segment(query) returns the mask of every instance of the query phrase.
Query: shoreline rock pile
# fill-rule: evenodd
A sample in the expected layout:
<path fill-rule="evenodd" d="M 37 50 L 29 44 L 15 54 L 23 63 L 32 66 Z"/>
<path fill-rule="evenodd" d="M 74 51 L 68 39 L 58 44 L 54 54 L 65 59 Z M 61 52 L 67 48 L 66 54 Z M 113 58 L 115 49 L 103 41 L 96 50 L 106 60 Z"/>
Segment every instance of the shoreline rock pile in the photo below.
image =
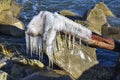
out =
<path fill-rule="evenodd" d="M 69 71 L 64 71 L 63 69 L 57 72 L 53 70 L 48 71 L 46 68 L 46 65 L 45 65 L 38 60 L 29 58 L 29 57 L 30 56 L 26 55 L 25 46 L 25 41 L 24 37 L 20 38 L 18 37 L 20 36 L 24 36 L 24 24 L 19 20 L 18 19 L 21 9 L 21 7 L 16 3 L 12 0 L 1 0 L 0 4 L 3 4 L 1 6 L 9 6 L 4 9 L 1 9 L 3 7 L 0 7 L 0 17 L 1 17 L 0 22 L 0 33 L 2 33 L 10 35 L 15 36 L 14 38 L 10 36 L 9 37 L 6 35 L 0 35 L 0 43 L 2 43 L 2 45 L 0 47 L 0 58 L 1 56 L 0 63 L 0 80 L 42 80 L 40 79 L 47 80 L 49 79 L 54 80 L 71 80 L 72 78 L 75 79 L 72 75 L 70 75 Z M 105 4 L 101 2 L 101 3 L 95 5 L 95 7 L 91 10 L 89 12 L 85 21 L 78 20 L 74 20 L 77 22 L 87 26 L 87 27 L 93 31 L 105 36 L 111 37 L 116 39 L 120 39 L 120 34 L 118 29 L 120 29 L 119 18 L 115 17 L 115 15 L 109 10 Z M 97 64 L 95 65 L 87 68 L 86 71 L 81 72 L 81 76 L 77 77 L 80 80 L 89 80 L 87 79 L 94 80 L 105 80 L 110 79 L 112 71 L 108 71 L 108 70 L 99 64 Z M 90 49 L 90 47 L 87 47 L 83 45 L 84 46 L 84 50 L 87 51 L 87 50 L 91 53 L 88 55 L 92 54 L 93 58 L 96 59 L 96 56 L 95 49 Z M 80 15 L 73 13 L 75 12 L 67 11 L 63 11 L 61 14 L 65 16 L 69 13 L 69 15 L 75 16 L 77 15 L 78 16 Z M 65 43 L 65 40 L 60 39 L 59 34 L 58 39 L 58 40 L 64 43 Z M 56 57 L 59 57 L 58 60 L 60 60 L 60 57 L 62 55 L 56 55 Z M 66 55 L 64 58 L 64 59 L 68 60 Z M 88 66 L 83 66 L 81 65 L 82 68 L 86 67 Z M 71 55 L 68 56 L 72 58 L 70 59 L 73 60 Z M 81 62 L 81 64 L 87 64 L 82 62 Z M 8 1 L 6 5 L 5 1 Z M 114 30 L 116 30 L 116 33 L 114 33 Z M 62 46 L 66 48 L 66 45 Z M 79 45 L 76 47 L 80 47 Z M 74 70 L 76 68 L 75 66 Z"/>

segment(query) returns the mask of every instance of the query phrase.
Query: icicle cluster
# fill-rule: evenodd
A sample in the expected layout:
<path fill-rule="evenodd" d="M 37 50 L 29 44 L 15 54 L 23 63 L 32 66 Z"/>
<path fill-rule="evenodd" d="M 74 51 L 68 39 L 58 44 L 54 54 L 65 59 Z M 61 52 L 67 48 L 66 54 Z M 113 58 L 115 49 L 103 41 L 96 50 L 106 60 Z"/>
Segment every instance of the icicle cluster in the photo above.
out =
<path fill-rule="evenodd" d="M 72 40 L 73 46 L 71 47 L 75 48 L 74 47 L 75 38 L 79 38 L 80 43 L 81 45 L 81 40 L 86 41 L 91 38 L 91 36 L 92 32 L 90 30 L 79 24 L 74 22 L 71 20 L 63 16 L 58 14 L 59 13 L 53 13 L 46 11 L 41 11 L 39 14 L 34 17 L 28 25 L 28 28 L 26 32 L 26 41 L 27 49 L 27 53 L 31 53 L 31 57 L 32 55 L 32 53 L 37 53 L 40 57 L 42 54 L 44 50 L 47 54 L 50 62 L 49 66 L 53 65 L 54 56 L 55 50 L 54 48 L 56 47 L 56 38 L 57 32 L 63 32 L 67 34 L 69 34 L 69 40 L 68 44 L 69 43 L 68 47 L 70 48 L 71 42 L 71 38 Z M 72 37 L 73 35 L 73 39 Z"/>
<path fill-rule="evenodd" d="M 42 47 L 43 49 L 42 42 L 42 38 L 39 36 L 32 37 L 34 36 L 28 36 L 30 35 L 26 34 L 26 49 L 27 47 L 26 53 L 29 54 L 30 53 L 31 58 L 33 54 L 34 54 L 38 55 L 40 60 L 42 60 L 43 56 L 43 52 L 42 49 L 43 51 Z"/>

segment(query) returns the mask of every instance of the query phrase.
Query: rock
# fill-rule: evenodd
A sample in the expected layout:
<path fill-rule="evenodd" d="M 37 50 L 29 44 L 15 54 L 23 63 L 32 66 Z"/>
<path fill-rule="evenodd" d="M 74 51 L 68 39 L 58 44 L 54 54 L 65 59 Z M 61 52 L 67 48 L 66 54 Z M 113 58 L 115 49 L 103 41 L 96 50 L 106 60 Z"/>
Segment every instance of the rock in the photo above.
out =
<path fill-rule="evenodd" d="M 13 14 L 14 17 L 18 18 L 20 15 L 21 10 L 21 6 L 17 3 L 13 1 L 11 5 L 11 8 L 10 9 Z"/>
<path fill-rule="evenodd" d="M 61 76 L 51 71 L 42 71 L 40 72 L 36 72 L 20 80 L 70 80 L 72 79 L 68 76 Z"/>
<path fill-rule="evenodd" d="M 0 57 L 0 68 L 1 68 L 7 65 L 7 62 L 8 58 L 6 57 L 2 57 L 4 56 Z"/>
<path fill-rule="evenodd" d="M 120 34 L 115 34 L 117 35 L 109 35 L 108 37 L 115 39 L 120 41 Z"/>
<path fill-rule="evenodd" d="M 94 9 L 99 9 L 103 10 L 103 11 L 105 15 L 105 16 L 110 17 L 115 17 L 115 16 L 107 6 L 102 2 L 100 2 L 100 3 L 95 5 Z"/>
<path fill-rule="evenodd" d="M 21 29 L 16 27 L 17 26 L 8 25 L 4 25 L 0 24 L 0 32 L 3 34 L 11 35 L 15 37 L 20 37 L 24 36 L 25 32 L 24 34 L 25 31 Z M 18 27 L 22 26 L 21 23 L 17 22 L 19 23 L 15 25 L 18 25 Z"/>
<path fill-rule="evenodd" d="M 9 58 L 13 57 L 13 53 L 8 50 L 3 44 L 0 44 L 0 46 L 2 49 L 2 54 L 7 57 Z"/>
<path fill-rule="evenodd" d="M 83 72 L 82 76 L 77 80 L 111 80 L 111 78 L 112 72 L 109 71 L 101 65 L 99 64 L 92 66 L 89 70 L 85 70 L 87 71 Z"/>
<path fill-rule="evenodd" d="M 115 16 L 106 5 L 102 2 L 100 2 L 100 3 L 95 5 L 95 6 L 89 13 L 87 19 L 89 26 L 88 28 L 92 30 L 92 31 L 97 33 L 101 35 L 101 34 L 105 32 L 102 31 L 103 29 L 102 27 L 106 25 L 106 27 L 110 27 L 110 25 L 108 24 L 111 24 L 107 21 L 106 17 L 114 17 L 115 19 Z M 105 29 L 107 29 L 107 28 L 103 28 Z"/>
<path fill-rule="evenodd" d="M 0 28 L 0 32 L 5 33 L 3 34 L 8 34 L 14 36 L 23 36 L 24 34 L 24 25 L 21 21 L 17 19 L 19 16 L 21 8 L 19 5 L 12 0 L 1 0 L 0 3 L 0 25 L 1 23 Z"/>
<path fill-rule="evenodd" d="M 81 16 L 69 10 L 63 10 L 58 13 L 64 16 L 73 20 L 73 21 L 77 21 L 76 20 L 78 21 L 81 20 L 85 20 L 86 17 Z"/>
<path fill-rule="evenodd" d="M 21 65 L 14 64 L 11 70 L 11 76 L 16 80 L 24 77 L 25 75 L 25 67 L 23 66 L 19 66 Z"/>
<path fill-rule="evenodd" d="M 51 60 L 51 63 L 54 62 L 54 64 L 55 64 L 60 67 L 61 69 L 65 70 L 66 72 L 68 72 L 69 76 L 71 76 L 72 77 L 72 79 L 77 79 L 83 75 L 84 72 L 89 71 L 93 67 L 94 68 L 95 65 L 97 65 L 98 63 L 97 59 L 96 59 L 96 51 L 95 51 L 96 49 L 95 48 L 91 48 L 91 47 L 87 46 L 87 44 L 86 45 L 85 44 L 81 42 L 81 39 L 79 39 L 77 37 L 75 38 L 75 36 L 74 35 L 72 36 L 70 33 L 71 32 L 73 34 L 75 29 L 73 29 L 73 32 L 68 30 L 68 31 L 66 30 L 65 29 L 67 29 L 67 27 L 69 27 L 69 29 L 72 29 L 72 27 L 75 27 L 73 25 L 71 26 L 71 24 L 67 25 L 67 22 L 66 23 L 62 23 L 62 21 L 61 21 L 61 26 L 63 24 L 64 27 L 65 27 L 65 29 L 64 28 L 62 28 L 63 30 L 64 31 L 63 33 L 62 32 L 59 32 L 59 29 L 57 35 L 55 35 L 54 36 L 51 34 L 51 35 L 46 35 L 46 36 L 43 35 L 44 37 L 41 37 L 44 38 L 45 37 L 45 41 L 46 41 L 45 43 L 43 42 L 43 44 L 46 44 L 44 46 L 41 47 L 45 47 L 43 48 L 44 53 L 46 53 L 48 57 Z M 36 41 L 37 42 L 38 39 L 37 37 L 39 36 L 36 34 L 35 37 L 32 38 L 27 38 L 27 40 L 26 41 L 29 42 L 29 41 L 32 42 L 33 44 L 29 44 L 29 43 L 27 44 L 28 45 L 32 46 L 32 48 L 30 49 L 30 51 L 37 52 L 35 51 L 34 47 L 36 48 L 37 51 L 37 48 L 39 48 L 39 46 L 37 45 Z M 27 34 L 29 34 L 29 30 L 32 30 L 32 27 L 29 27 L 28 30 L 27 29 L 28 33 Z M 49 34 L 49 33 L 52 32 L 52 30 L 50 32 L 47 32 L 46 30 L 45 35 L 47 33 Z M 84 32 L 85 29 L 87 28 L 84 29 L 84 28 L 83 29 L 80 29 L 80 31 L 83 30 L 83 32 Z M 53 39 L 49 40 L 50 39 L 49 37 L 51 36 Z M 42 43 L 41 38 L 38 40 L 41 41 L 40 43 Z M 87 35 L 91 34 L 91 33 L 89 33 L 89 31 L 87 32 L 88 33 Z M 49 63 L 49 66 L 52 66 L 52 64 Z M 64 26 L 64 24 L 66 24 L 67 26 Z M 64 34 L 64 32 L 66 31 L 66 34 Z M 54 23 L 51 22 L 51 25 Z M 43 29 L 40 29 L 41 32 Z M 58 23 L 60 20 L 58 19 Z M 29 37 L 33 35 L 29 35 Z M 84 79 L 84 80 L 88 80 L 88 79 Z M 47 26 L 44 26 L 43 28 Z M 34 33 L 31 32 L 34 35 Z M 83 33 L 83 34 L 86 34 L 86 33 Z M 98 74 L 98 73 L 95 73 L 95 74 Z M 83 38 L 82 40 L 85 39 Z M 51 15 L 50 13 L 49 15 Z M 39 17 L 38 15 L 37 17 Z M 64 20 L 64 18 L 62 20 Z M 31 25 L 31 23 L 29 25 Z M 56 24 L 57 26 L 58 24 Z M 58 29 L 60 28 L 58 27 Z M 36 29 L 38 29 L 37 27 Z M 57 31 L 55 31 L 56 33 Z M 43 32 L 43 34 L 45 33 Z M 47 42 L 47 40 L 49 41 Z M 52 40 L 54 40 L 53 42 Z M 29 48 L 27 48 L 29 50 Z M 101 14 L 101 13 L 98 13 Z M 50 26 L 51 29 L 51 26 Z M 84 36 L 85 37 L 86 35 Z M 28 37 L 28 36 L 25 36 Z M 42 44 L 39 44 L 42 45 Z M 34 21 L 35 19 L 33 21 Z M 55 25 L 55 24 L 53 26 Z M 40 32 L 38 31 L 38 32 Z M 47 36 L 47 38 L 46 37 Z M 33 40 L 34 39 L 34 41 Z M 55 41 L 55 43 L 54 42 Z M 42 52 L 42 50 L 41 51 Z M 103 72 L 105 72 L 103 71 Z M 100 9 L 99 9 L 100 10 Z M 102 11 L 102 10 L 101 11 Z M 53 15 L 52 15 L 53 16 Z M 57 15 L 56 15 L 57 16 Z M 105 15 L 104 15 L 105 16 Z M 100 17 L 101 18 L 101 17 Z M 106 18 L 105 18 L 106 19 Z M 57 19 L 56 20 L 57 20 Z M 72 23 L 72 22 L 71 22 Z M 49 24 L 49 23 L 48 24 Z M 73 23 L 74 24 L 74 23 Z M 76 23 L 75 23 L 76 24 Z M 98 23 L 99 24 L 99 23 Z M 39 27 L 39 26 L 38 26 Z M 70 26 L 71 26 L 71 27 Z M 45 28 L 46 29 L 46 28 Z M 53 32 L 54 32 L 54 31 Z M 81 33 L 82 34 L 82 33 Z M 49 36 L 49 37 L 48 37 Z M 48 39 L 49 38 L 49 39 Z M 55 39 L 54 39 L 55 38 Z M 50 43 L 49 43 L 50 42 Z M 33 45 L 34 44 L 34 45 Z M 49 44 L 49 45 L 48 45 Z M 46 45 L 46 46 L 45 46 Z M 33 49 L 32 49 L 33 48 Z M 99 66 L 98 66 L 99 67 Z M 90 76 L 89 77 L 90 77 Z"/>
<path fill-rule="evenodd" d="M 87 21 L 90 25 L 88 28 L 92 30 L 92 31 L 97 33 L 101 35 L 102 31 L 102 26 L 107 23 L 106 17 L 103 10 L 99 9 L 92 9 L 89 14 L 87 18 Z"/>
<path fill-rule="evenodd" d="M 0 68 L 1 68 L 7 64 L 6 62 L 0 62 Z"/>
<path fill-rule="evenodd" d="M 60 14 L 64 16 L 77 16 L 77 14 L 69 10 L 63 10 L 59 12 L 61 13 Z"/>
<path fill-rule="evenodd" d="M 103 29 L 101 30 L 103 30 L 102 34 L 104 35 L 102 36 L 107 36 L 112 38 L 120 40 L 120 25 L 119 21 L 120 23 L 120 18 L 114 17 L 107 17 L 108 24 L 109 23 L 111 26 L 112 27 L 108 27 L 104 25 Z"/>
<path fill-rule="evenodd" d="M 13 80 L 11 76 L 5 72 L 0 70 L 0 80 Z"/>
<path fill-rule="evenodd" d="M 44 66 L 44 64 L 38 60 L 34 59 L 20 58 L 22 59 L 18 58 L 13 58 L 13 61 L 16 62 L 20 63 L 24 65 L 28 65 L 32 67 L 34 67 L 43 68 Z"/>

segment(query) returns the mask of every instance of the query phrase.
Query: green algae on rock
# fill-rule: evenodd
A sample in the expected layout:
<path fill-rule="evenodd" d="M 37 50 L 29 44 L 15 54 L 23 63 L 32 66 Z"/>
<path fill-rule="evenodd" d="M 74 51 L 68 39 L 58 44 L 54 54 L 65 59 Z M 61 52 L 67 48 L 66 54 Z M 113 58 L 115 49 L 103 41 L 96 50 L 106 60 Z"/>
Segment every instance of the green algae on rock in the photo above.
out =
<path fill-rule="evenodd" d="M 60 10 L 60 14 L 64 16 L 75 16 L 79 15 L 69 10 L 62 10 L 61 12 Z"/>

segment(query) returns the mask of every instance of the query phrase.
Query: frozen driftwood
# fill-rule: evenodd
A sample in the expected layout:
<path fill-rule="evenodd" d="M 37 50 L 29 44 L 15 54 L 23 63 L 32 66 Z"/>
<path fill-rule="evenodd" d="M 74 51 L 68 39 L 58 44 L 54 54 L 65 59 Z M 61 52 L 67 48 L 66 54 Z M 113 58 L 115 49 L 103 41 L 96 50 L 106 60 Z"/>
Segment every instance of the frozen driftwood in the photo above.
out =
<path fill-rule="evenodd" d="M 81 25 L 76 23 L 71 20 L 60 15 L 56 13 L 52 13 L 47 11 L 41 11 L 38 15 L 33 18 L 29 24 L 26 33 L 27 52 L 27 54 L 31 53 L 31 57 L 33 53 L 35 53 L 41 57 L 44 51 L 47 54 L 50 61 L 49 64 L 50 62 L 49 66 L 52 66 L 53 64 L 54 63 L 69 73 L 72 77 L 76 79 L 79 78 L 82 73 L 87 70 L 91 67 L 98 63 L 96 59 L 95 49 L 82 44 L 82 41 L 86 43 L 91 37 L 92 32 L 88 29 Z"/>

